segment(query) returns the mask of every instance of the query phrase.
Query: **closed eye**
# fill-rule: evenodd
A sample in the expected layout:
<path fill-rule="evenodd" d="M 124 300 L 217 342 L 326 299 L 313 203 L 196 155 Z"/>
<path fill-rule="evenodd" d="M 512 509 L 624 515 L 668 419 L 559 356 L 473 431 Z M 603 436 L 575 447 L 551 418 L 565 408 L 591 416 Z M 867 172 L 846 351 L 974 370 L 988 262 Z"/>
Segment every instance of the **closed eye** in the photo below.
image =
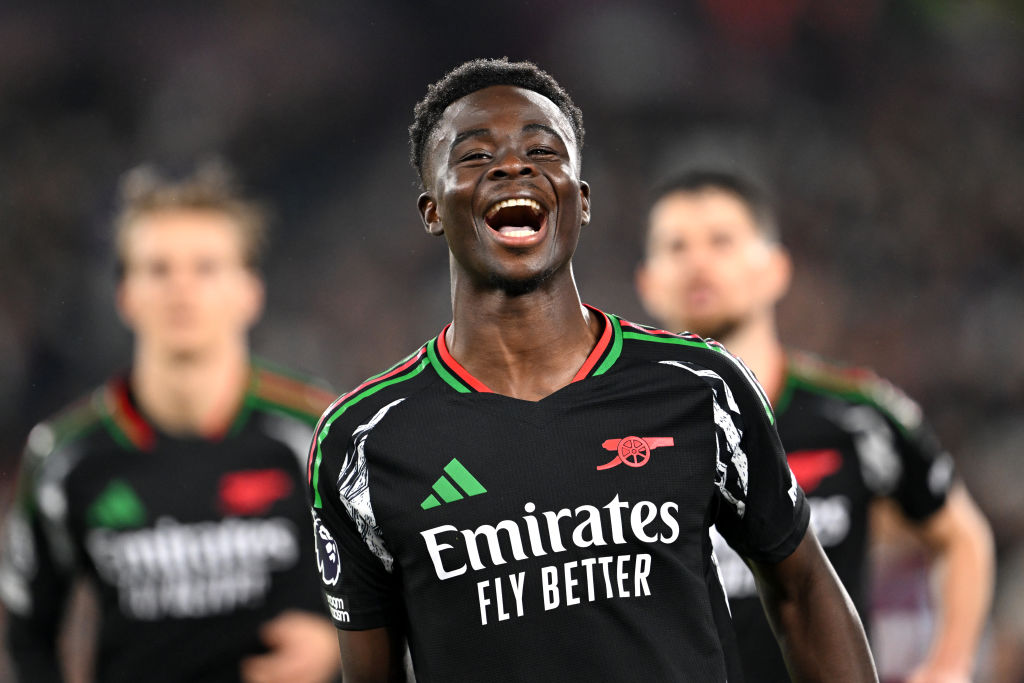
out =
<path fill-rule="evenodd" d="M 491 154 L 481 151 L 475 151 L 466 154 L 459 158 L 459 162 L 469 161 L 489 159 Z"/>

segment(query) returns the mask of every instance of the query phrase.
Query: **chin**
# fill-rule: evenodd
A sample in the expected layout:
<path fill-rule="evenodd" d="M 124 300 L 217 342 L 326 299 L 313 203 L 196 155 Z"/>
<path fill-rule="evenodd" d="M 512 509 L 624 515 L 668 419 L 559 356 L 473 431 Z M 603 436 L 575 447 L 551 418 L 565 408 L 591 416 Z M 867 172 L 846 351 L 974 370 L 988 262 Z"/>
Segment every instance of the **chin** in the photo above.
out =
<path fill-rule="evenodd" d="M 209 344 L 196 338 L 186 338 L 183 336 L 176 339 L 170 339 L 166 340 L 160 345 L 164 356 L 178 362 L 184 362 L 196 359 L 202 357 L 209 347 Z"/>
<path fill-rule="evenodd" d="M 167 357 L 173 362 L 179 363 L 194 362 L 204 355 L 203 351 L 198 347 L 172 347 L 167 350 Z"/>
<path fill-rule="evenodd" d="M 692 332 L 698 334 L 703 337 L 721 340 L 729 337 L 736 329 L 739 325 L 739 321 L 730 319 L 712 318 L 706 318 L 698 319 L 694 318 L 687 321 L 686 327 L 686 331 Z"/>
<path fill-rule="evenodd" d="M 539 289 L 549 280 L 554 273 L 554 268 L 530 276 L 520 277 L 512 277 L 493 272 L 489 278 L 489 284 L 495 289 L 501 290 L 510 297 L 522 296 L 533 292 Z"/>

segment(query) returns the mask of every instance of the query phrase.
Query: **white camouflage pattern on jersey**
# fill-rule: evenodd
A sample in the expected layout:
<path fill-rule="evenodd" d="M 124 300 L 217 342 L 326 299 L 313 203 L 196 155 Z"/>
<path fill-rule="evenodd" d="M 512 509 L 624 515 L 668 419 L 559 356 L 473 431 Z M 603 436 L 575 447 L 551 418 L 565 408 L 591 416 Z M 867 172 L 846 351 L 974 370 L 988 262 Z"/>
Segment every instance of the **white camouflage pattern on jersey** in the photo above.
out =
<path fill-rule="evenodd" d="M 405 400 L 404 396 L 388 404 L 382 408 L 366 423 L 357 427 L 352 436 L 352 448 L 347 452 L 338 477 L 337 484 L 340 499 L 369 549 L 383 564 L 389 574 L 393 568 L 393 557 L 386 546 L 375 518 L 369 491 L 368 471 L 365 454 L 365 444 L 370 433 L 381 421 L 389 410 Z"/>

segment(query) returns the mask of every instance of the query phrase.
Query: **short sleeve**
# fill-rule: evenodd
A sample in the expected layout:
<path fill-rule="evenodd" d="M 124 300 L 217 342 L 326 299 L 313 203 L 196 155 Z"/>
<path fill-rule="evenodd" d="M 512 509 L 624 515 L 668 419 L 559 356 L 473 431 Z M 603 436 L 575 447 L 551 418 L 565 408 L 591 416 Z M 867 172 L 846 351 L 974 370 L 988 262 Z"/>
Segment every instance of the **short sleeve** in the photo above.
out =
<path fill-rule="evenodd" d="M 369 494 L 367 465 L 358 432 L 348 436 L 343 425 L 321 420 L 321 425 L 315 434 L 311 448 L 310 482 L 312 523 L 316 552 L 316 561 L 322 593 L 331 618 L 337 628 L 347 630 L 363 630 L 395 623 L 401 618 L 401 595 L 394 572 L 393 559 L 376 522 Z"/>
<path fill-rule="evenodd" d="M 0 557 L 0 599 L 7 611 L 7 644 L 15 670 L 20 680 L 45 681 L 60 679 L 56 647 L 57 637 L 71 581 L 71 547 L 60 520 L 53 515 L 47 515 L 40 504 L 38 491 L 45 458 L 51 454 L 52 447 L 34 447 L 37 442 L 50 442 L 50 426 L 43 424 L 34 429 L 23 459 L 13 508 L 9 510 L 4 526 L 3 553 Z M 53 488 L 49 499 L 59 498 L 62 494 Z"/>
<path fill-rule="evenodd" d="M 716 484 L 719 501 L 716 523 L 719 532 L 737 552 L 749 559 L 764 562 L 776 563 L 791 555 L 803 538 L 809 522 L 809 507 L 789 467 L 775 425 L 775 417 L 766 395 L 751 372 L 738 360 L 718 346 L 723 361 L 719 365 L 717 378 L 707 378 L 713 390 L 718 457 Z"/>
<path fill-rule="evenodd" d="M 925 420 L 918 404 L 888 382 L 874 377 L 867 392 L 871 403 L 864 408 L 874 411 L 877 416 L 874 421 L 876 425 L 872 430 L 872 420 L 863 417 L 854 433 L 866 483 L 876 495 L 892 497 L 909 519 L 919 521 L 928 518 L 944 505 L 954 478 L 953 458 L 943 448 L 930 424 Z"/>

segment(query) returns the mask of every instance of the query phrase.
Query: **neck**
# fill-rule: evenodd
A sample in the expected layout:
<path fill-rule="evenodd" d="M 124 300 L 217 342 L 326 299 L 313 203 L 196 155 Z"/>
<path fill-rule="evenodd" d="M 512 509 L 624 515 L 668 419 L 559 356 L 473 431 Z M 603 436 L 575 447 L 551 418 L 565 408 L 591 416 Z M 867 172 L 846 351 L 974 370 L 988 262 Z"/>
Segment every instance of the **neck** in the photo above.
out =
<path fill-rule="evenodd" d="M 772 403 L 776 402 L 784 388 L 786 362 L 784 349 L 778 337 L 773 314 L 768 313 L 757 317 L 737 327 L 723 339 L 718 340 L 734 355 L 740 358 L 757 377 Z"/>
<path fill-rule="evenodd" d="M 455 285 L 453 291 L 453 324 L 447 331 L 446 342 L 453 357 L 474 376 L 494 392 L 526 400 L 539 400 L 570 383 L 592 350 L 601 331 L 602 320 L 582 305 L 570 269 L 565 278 L 532 292 L 514 297 L 500 291 L 473 292 Z"/>
<path fill-rule="evenodd" d="M 248 384 L 250 369 L 247 345 L 243 341 L 211 352 L 187 356 L 170 356 L 141 343 L 137 344 L 130 381 L 135 399 L 144 415 L 158 428 L 168 434 L 211 437 L 225 432 L 238 412 Z"/>

